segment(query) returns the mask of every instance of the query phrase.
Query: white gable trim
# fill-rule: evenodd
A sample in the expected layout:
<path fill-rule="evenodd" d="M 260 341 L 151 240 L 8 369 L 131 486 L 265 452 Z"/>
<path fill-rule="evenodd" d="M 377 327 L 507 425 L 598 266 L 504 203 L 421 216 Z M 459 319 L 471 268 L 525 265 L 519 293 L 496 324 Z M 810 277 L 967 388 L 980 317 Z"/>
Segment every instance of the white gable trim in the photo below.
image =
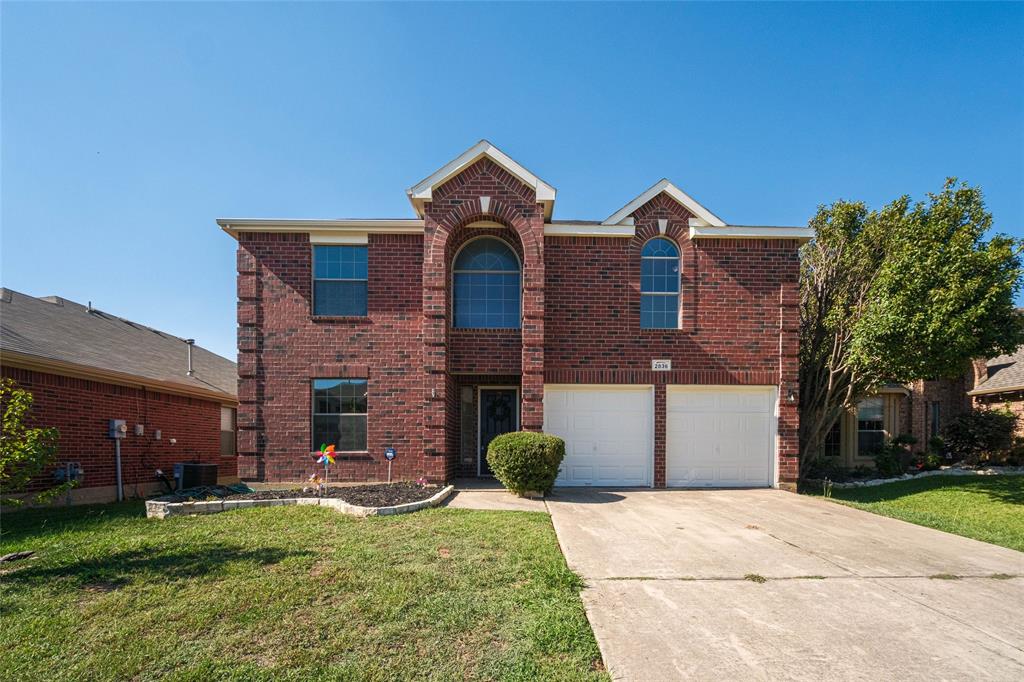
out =
<path fill-rule="evenodd" d="M 432 191 L 457 175 L 482 158 L 487 157 L 525 184 L 535 190 L 537 201 L 545 205 L 545 217 L 550 217 L 557 192 L 552 186 L 540 179 L 486 140 L 482 140 L 432 174 L 407 190 L 407 194 L 418 216 L 423 216 L 423 204 L 432 200 Z"/>
<path fill-rule="evenodd" d="M 795 239 L 801 241 L 808 241 L 814 237 L 814 232 L 812 228 L 806 227 L 766 226 L 722 226 L 718 227 L 706 226 L 699 226 L 691 224 L 689 230 L 691 239 L 712 238 L 724 238 L 741 239 L 745 238 L 762 239 Z"/>
<path fill-rule="evenodd" d="M 604 225 L 615 225 L 620 224 L 635 211 L 663 192 L 668 195 L 708 225 L 721 227 L 726 225 L 723 221 L 695 200 L 666 179 L 662 179 L 604 221 Z"/>

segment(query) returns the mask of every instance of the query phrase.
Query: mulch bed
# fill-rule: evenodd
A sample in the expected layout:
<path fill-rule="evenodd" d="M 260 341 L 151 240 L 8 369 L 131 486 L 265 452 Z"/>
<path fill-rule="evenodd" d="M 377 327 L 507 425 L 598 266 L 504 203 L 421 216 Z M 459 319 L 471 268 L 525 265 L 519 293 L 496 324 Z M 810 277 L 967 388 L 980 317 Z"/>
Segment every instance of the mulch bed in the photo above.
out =
<path fill-rule="evenodd" d="M 430 498 L 441 489 L 436 486 L 422 487 L 415 483 L 399 482 L 390 484 L 365 485 L 345 487 L 329 487 L 322 497 L 341 499 L 350 504 L 368 507 L 385 507 L 421 501 Z M 188 499 L 199 499 L 260 500 L 318 497 L 314 491 L 305 492 L 301 489 L 281 490 L 260 490 L 249 492 L 241 492 L 220 488 L 201 495 L 168 495 L 156 499 L 161 501 L 174 502 L 182 502 Z"/>

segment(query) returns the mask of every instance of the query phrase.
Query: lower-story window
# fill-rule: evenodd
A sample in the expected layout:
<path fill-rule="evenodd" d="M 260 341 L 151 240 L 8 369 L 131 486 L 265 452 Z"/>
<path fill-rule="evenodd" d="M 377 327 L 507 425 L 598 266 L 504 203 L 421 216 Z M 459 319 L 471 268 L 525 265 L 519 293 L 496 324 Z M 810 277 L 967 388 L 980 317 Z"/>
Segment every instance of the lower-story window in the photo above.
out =
<path fill-rule="evenodd" d="M 313 439 L 312 446 L 313 450 L 319 449 L 321 445 L 334 445 L 338 451 L 366 451 L 367 445 L 367 379 L 313 379 L 312 431 Z"/>
<path fill-rule="evenodd" d="M 867 398 L 860 402 L 857 407 L 858 454 L 862 456 L 871 454 L 879 449 L 884 443 L 885 438 L 884 421 L 884 406 L 882 397 Z"/>
<path fill-rule="evenodd" d="M 837 457 L 841 455 L 841 428 L 842 414 L 826 435 L 824 443 L 824 455 L 828 457 Z"/>

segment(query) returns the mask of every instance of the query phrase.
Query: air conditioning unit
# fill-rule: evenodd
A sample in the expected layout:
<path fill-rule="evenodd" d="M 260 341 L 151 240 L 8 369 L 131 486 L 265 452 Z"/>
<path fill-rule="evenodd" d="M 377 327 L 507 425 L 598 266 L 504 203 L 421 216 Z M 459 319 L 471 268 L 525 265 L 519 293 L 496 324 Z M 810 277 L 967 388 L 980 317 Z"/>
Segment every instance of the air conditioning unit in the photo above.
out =
<path fill-rule="evenodd" d="M 181 490 L 203 486 L 217 486 L 218 472 L 218 464 L 205 464 L 197 462 L 174 463 L 174 476 L 177 482 L 177 489 Z"/>

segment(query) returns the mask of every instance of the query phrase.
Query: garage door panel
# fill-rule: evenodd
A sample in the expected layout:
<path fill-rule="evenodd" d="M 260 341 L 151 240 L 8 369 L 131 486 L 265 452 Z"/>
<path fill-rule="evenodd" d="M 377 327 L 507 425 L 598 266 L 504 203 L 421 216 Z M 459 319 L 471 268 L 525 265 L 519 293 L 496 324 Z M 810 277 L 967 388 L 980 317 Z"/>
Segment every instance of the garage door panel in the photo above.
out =
<path fill-rule="evenodd" d="M 722 487 L 770 486 L 772 482 L 774 391 L 771 387 L 746 388 L 736 387 L 668 387 L 666 399 L 666 475 L 669 486 Z"/>
<path fill-rule="evenodd" d="M 642 386 L 624 388 L 619 386 L 554 387 L 545 386 L 545 430 L 566 440 L 566 455 L 556 485 L 590 486 L 649 486 L 653 443 L 653 401 L 650 387 Z"/>

